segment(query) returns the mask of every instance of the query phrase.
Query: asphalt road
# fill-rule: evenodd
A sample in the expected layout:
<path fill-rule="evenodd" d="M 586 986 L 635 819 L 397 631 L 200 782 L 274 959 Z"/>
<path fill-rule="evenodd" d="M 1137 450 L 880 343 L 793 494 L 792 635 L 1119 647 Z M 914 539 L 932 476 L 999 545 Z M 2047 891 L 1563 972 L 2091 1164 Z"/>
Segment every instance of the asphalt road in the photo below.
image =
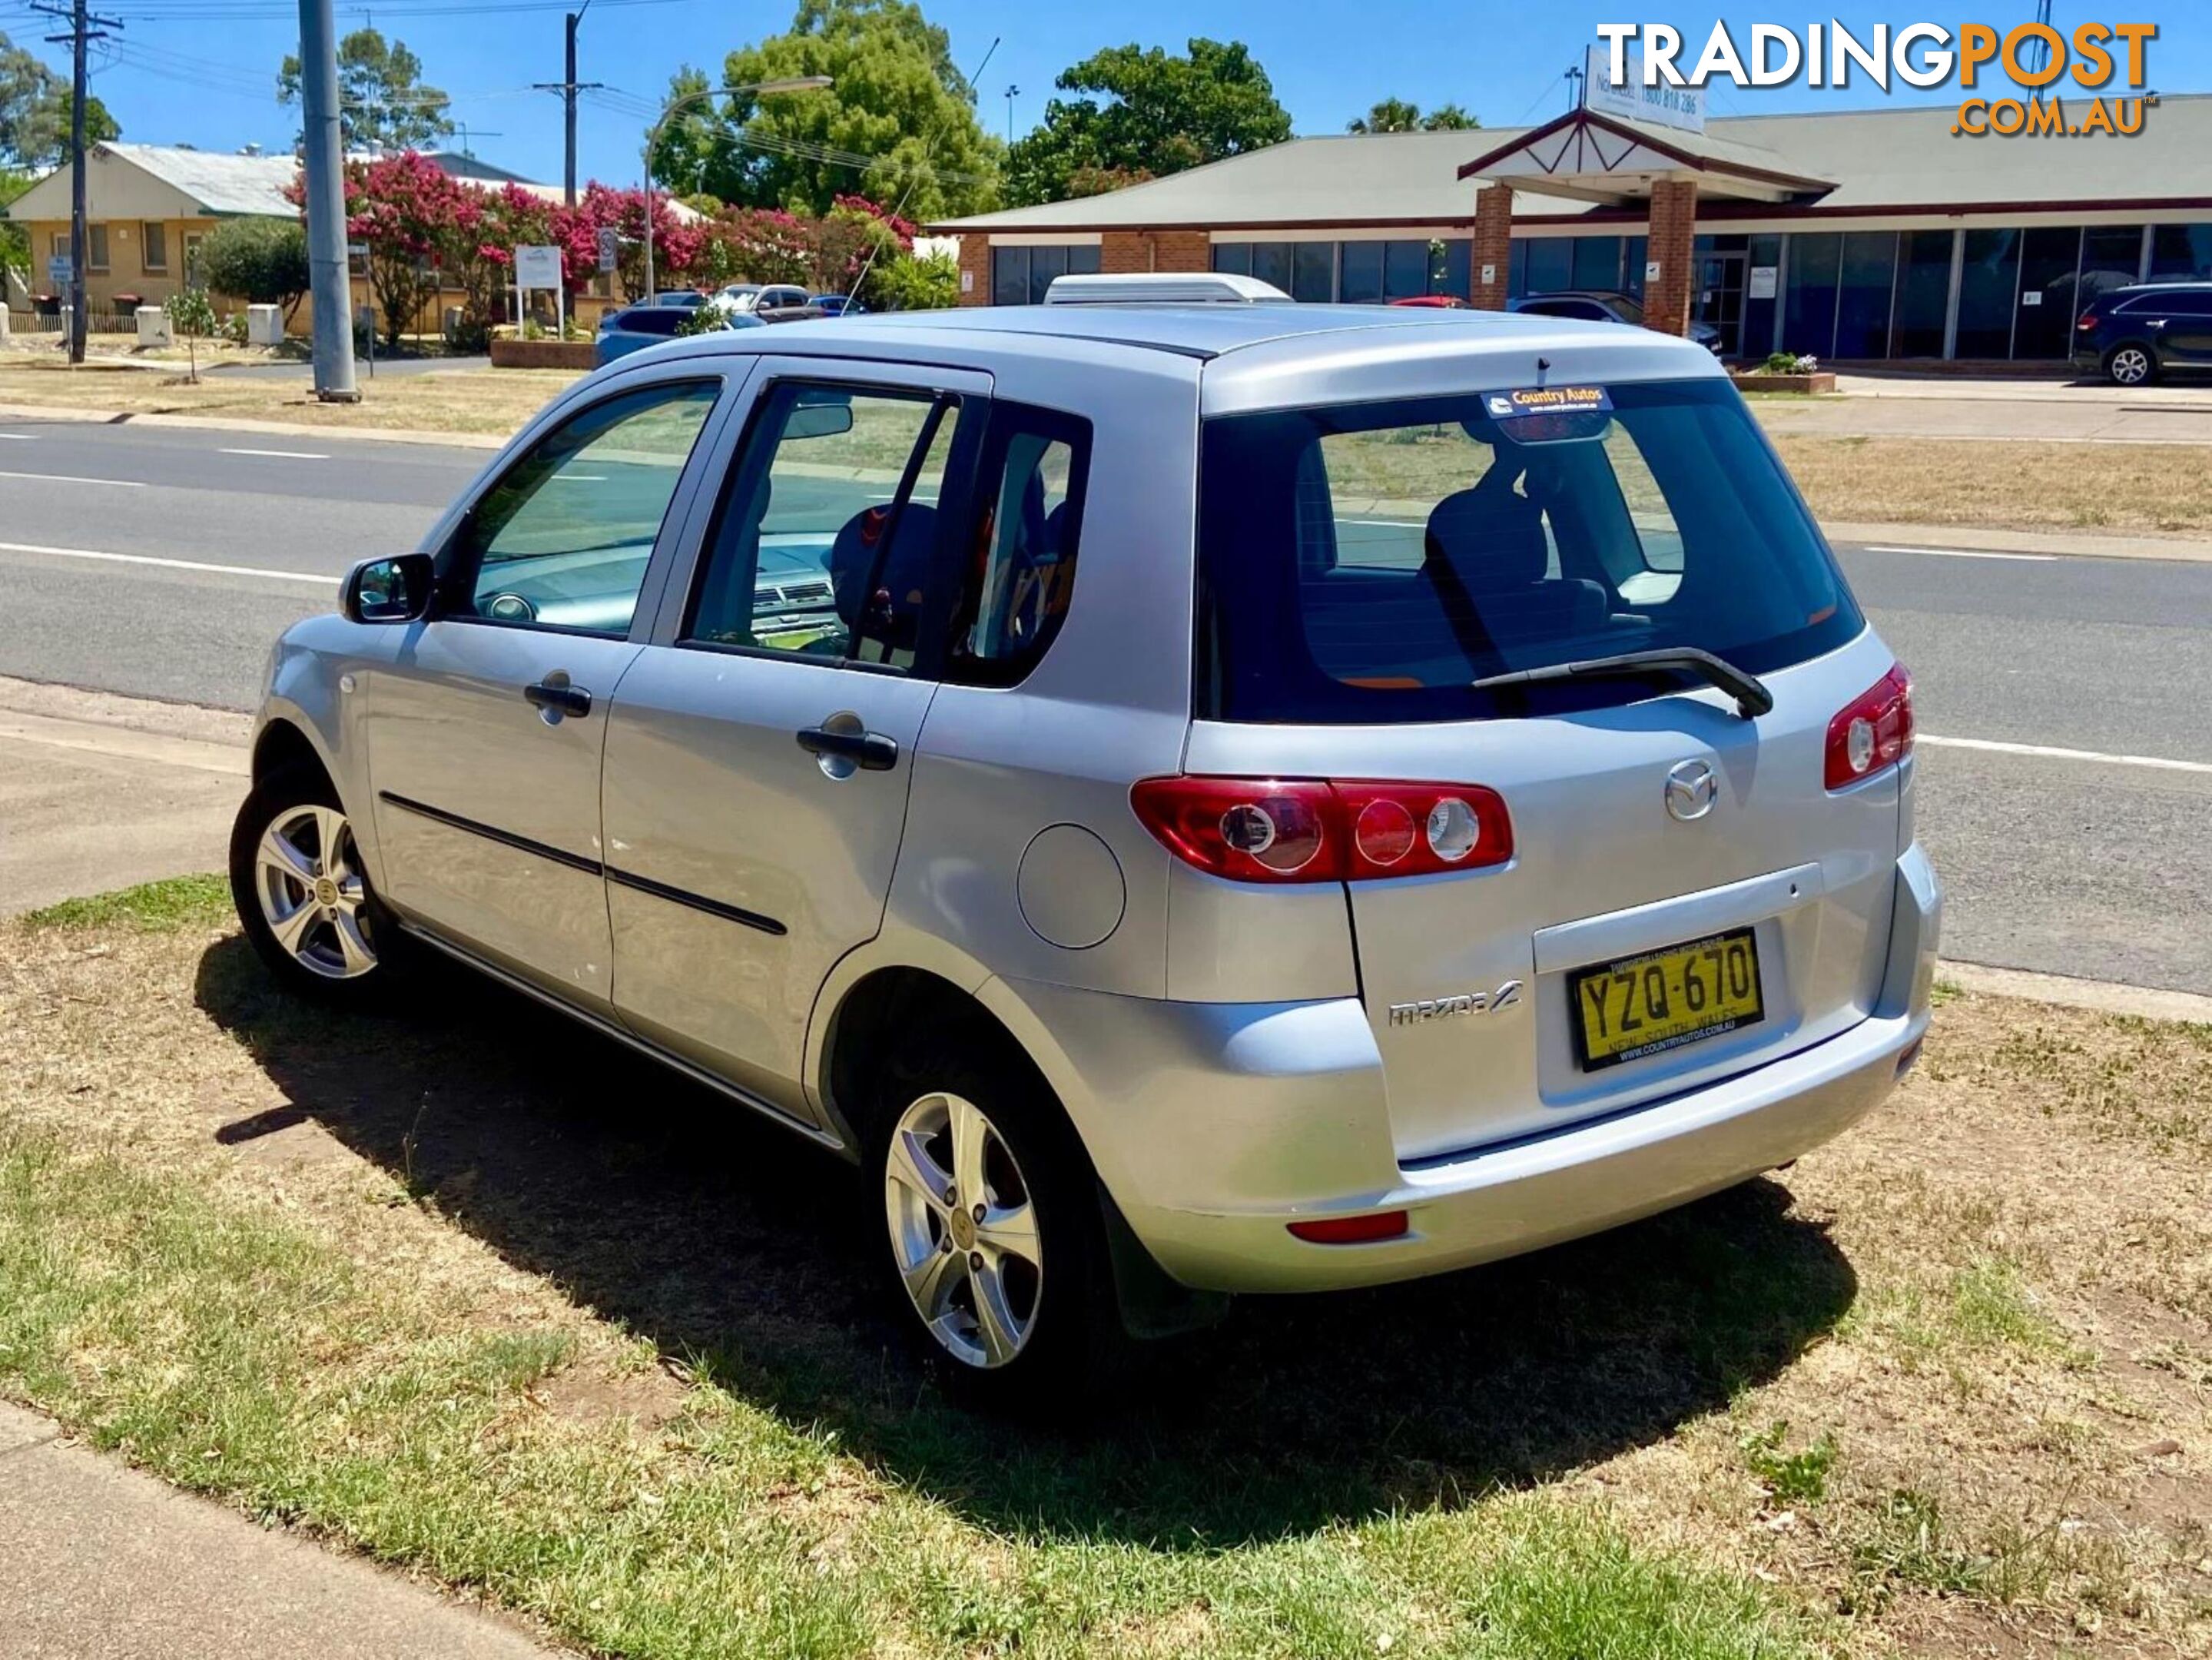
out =
<path fill-rule="evenodd" d="M 2212 563 L 1983 556 L 1845 547 L 1842 556 L 1865 608 L 1915 674 L 1921 732 L 1921 830 L 1948 885 L 1946 954 L 1967 961 L 2212 994 L 2212 852 L 2202 830 L 2212 811 Z M 292 620 L 332 605 L 337 579 L 355 558 L 412 547 L 434 517 L 489 459 L 483 451 L 361 441 L 0 421 L 0 674 L 241 709 L 252 702 L 270 641 Z M 243 569 L 246 573 L 80 556 L 88 553 Z"/>

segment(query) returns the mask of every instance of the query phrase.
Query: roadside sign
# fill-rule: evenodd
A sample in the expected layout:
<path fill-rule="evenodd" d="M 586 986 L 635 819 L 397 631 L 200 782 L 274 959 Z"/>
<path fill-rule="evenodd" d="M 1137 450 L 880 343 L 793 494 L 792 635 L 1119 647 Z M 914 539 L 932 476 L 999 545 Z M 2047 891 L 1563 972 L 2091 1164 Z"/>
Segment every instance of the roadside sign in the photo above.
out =
<path fill-rule="evenodd" d="M 1625 82 L 1616 87 L 1606 78 L 1610 69 L 1610 52 L 1599 45 L 1588 46 L 1581 94 L 1583 109 L 1648 122 L 1700 134 L 1705 131 L 1704 90 L 1698 87 L 1644 86 L 1642 54 L 1632 50 L 1624 52 Z"/>
<path fill-rule="evenodd" d="M 518 246 L 514 251 L 517 287 L 525 289 L 560 289 L 563 287 L 561 252 L 556 245 Z"/>
<path fill-rule="evenodd" d="M 617 268 L 619 248 L 619 234 L 613 227 L 605 227 L 599 229 L 597 235 L 597 268 L 602 273 L 613 271 Z"/>
<path fill-rule="evenodd" d="M 69 255 L 56 255 L 50 257 L 47 266 L 48 282 L 58 289 L 71 285 L 74 275 L 73 261 Z"/>
<path fill-rule="evenodd" d="M 364 258 L 369 255 L 369 246 L 365 242 L 349 242 L 347 248 L 347 252 L 349 258 Z"/>

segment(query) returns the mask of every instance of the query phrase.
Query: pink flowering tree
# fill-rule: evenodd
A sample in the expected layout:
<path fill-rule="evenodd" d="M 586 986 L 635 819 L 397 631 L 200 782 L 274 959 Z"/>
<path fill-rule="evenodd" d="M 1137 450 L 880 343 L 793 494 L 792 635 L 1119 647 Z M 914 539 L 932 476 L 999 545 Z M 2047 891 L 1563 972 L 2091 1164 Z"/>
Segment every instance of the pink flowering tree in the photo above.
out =
<path fill-rule="evenodd" d="M 595 181 L 589 184 L 574 208 L 560 210 L 554 222 L 554 240 L 562 247 L 564 274 L 573 287 L 586 283 L 597 271 L 598 232 L 611 227 L 620 237 L 616 277 L 623 296 L 629 301 L 642 297 L 644 284 L 644 240 L 647 222 L 646 198 L 641 190 L 610 188 Z M 679 281 L 690 274 L 699 258 L 704 240 L 697 225 L 684 222 L 668 197 L 656 191 L 651 201 L 656 283 Z"/>
<path fill-rule="evenodd" d="M 438 291 L 441 267 L 461 240 L 472 235 L 483 214 L 481 195 L 461 185 L 427 157 L 411 151 L 347 164 L 345 179 L 349 240 L 368 245 L 368 277 L 372 298 L 383 316 L 386 342 L 395 348 Z"/>

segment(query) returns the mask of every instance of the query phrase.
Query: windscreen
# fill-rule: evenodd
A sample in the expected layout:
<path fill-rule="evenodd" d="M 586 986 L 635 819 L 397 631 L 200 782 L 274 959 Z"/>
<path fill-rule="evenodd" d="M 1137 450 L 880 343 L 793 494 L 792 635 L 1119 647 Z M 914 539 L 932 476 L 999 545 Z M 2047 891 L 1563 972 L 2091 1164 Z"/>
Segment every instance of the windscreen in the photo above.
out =
<path fill-rule="evenodd" d="M 1491 676 L 1633 651 L 1698 647 L 1756 675 L 1834 649 L 1859 633 L 1863 619 L 1802 501 L 1732 387 L 1705 380 L 1504 391 L 1216 417 L 1205 422 L 1201 451 L 1200 713 L 1207 718 L 1265 722 L 1357 723 L 1476 719 L 1594 707 L 1652 695 L 1636 681 L 1595 681 L 1474 690 L 1470 683 Z"/>

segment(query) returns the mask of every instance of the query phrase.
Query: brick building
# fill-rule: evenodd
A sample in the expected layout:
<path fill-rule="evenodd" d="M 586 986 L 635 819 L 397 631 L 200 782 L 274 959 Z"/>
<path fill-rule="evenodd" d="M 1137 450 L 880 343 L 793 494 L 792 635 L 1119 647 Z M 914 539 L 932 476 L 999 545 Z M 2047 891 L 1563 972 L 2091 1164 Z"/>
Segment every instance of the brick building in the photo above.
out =
<path fill-rule="evenodd" d="M 1534 128 L 1304 138 L 1102 196 L 974 216 L 929 228 L 961 237 L 962 303 L 1031 303 L 1061 272 L 1220 269 L 1263 277 L 1302 301 L 1374 303 L 1443 295 L 1488 307 L 1556 289 L 1607 289 L 1638 297 L 1652 325 L 1683 333 L 1693 319 L 1717 328 L 1727 355 L 1755 357 L 1781 348 L 1828 359 L 2063 359 L 2080 307 L 2096 293 L 2129 281 L 2212 277 L 2212 94 L 2164 97 L 2134 136 L 1954 137 L 1950 106 L 1717 119 L 1692 131 L 1584 108 Z"/>

